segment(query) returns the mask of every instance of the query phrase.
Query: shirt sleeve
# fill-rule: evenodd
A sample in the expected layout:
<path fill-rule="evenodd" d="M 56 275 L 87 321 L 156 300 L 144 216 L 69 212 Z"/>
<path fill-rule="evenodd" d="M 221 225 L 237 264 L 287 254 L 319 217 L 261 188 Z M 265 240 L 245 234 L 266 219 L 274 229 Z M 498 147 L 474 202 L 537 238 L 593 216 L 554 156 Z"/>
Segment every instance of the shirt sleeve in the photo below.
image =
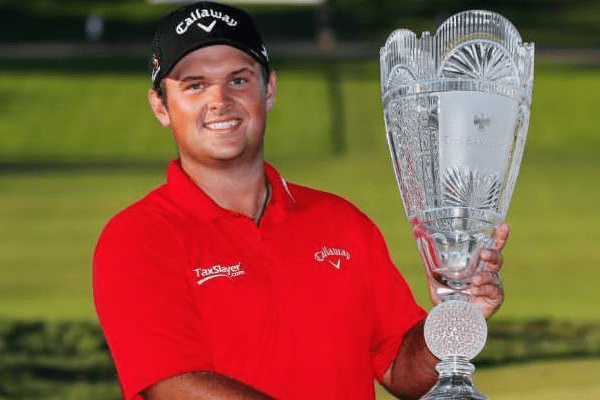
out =
<path fill-rule="evenodd" d="M 416 302 L 409 286 L 391 260 L 386 244 L 379 230 L 373 226 L 372 240 L 373 258 L 373 270 L 372 293 L 374 305 L 375 326 L 371 349 L 373 369 L 376 379 L 381 383 L 383 375 L 391 365 L 398 353 L 405 335 L 415 324 L 425 318 L 427 314 Z"/>
<path fill-rule="evenodd" d="M 124 400 L 141 399 L 140 392 L 162 380 L 185 372 L 211 369 L 210 351 L 204 346 L 203 332 L 194 311 L 195 306 L 189 294 L 186 266 L 189 262 L 184 243 L 179 237 L 177 231 L 165 217 L 157 218 L 142 214 L 121 214 L 113 219 L 103 231 L 95 251 L 93 263 L 93 286 L 96 309 L 117 370 Z"/>

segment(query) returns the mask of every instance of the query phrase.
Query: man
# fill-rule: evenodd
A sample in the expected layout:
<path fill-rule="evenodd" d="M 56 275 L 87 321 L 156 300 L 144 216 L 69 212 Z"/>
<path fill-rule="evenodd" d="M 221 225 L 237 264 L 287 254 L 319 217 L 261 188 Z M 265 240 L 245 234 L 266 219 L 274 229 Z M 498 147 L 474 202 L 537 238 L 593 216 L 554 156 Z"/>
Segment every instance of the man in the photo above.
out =
<path fill-rule="evenodd" d="M 337 196 L 287 183 L 275 169 L 263 160 L 263 140 L 267 113 L 274 105 L 277 75 L 269 69 L 268 54 L 249 16 L 241 10 L 210 1 L 184 7 L 164 19 L 155 35 L 150 104 L 159 123 L 171 129 L 179 150 L 179 158 L 168 165 L 167 183 L 115 216 L 103 231 L 94 256 L 94 289 L 96 308 L 114 360 L 125 399 L 374 399 L 373 378 L 402 399 L 419 398 L 434 382 L 436 360 L 423 343 L 423 321 L 426 313 L 416 304 L 407 285 L 390 260 L 383 238 L 373 223 L 352 205 Z M 502 225 L 495 234 L 499 246 L 485 254 L 486 270 L 475 278 L 471 291 L 487 318 L 500 306 L 504 295 L 494 278 L 502 263 L 500 252 L 509 230 Z"/>

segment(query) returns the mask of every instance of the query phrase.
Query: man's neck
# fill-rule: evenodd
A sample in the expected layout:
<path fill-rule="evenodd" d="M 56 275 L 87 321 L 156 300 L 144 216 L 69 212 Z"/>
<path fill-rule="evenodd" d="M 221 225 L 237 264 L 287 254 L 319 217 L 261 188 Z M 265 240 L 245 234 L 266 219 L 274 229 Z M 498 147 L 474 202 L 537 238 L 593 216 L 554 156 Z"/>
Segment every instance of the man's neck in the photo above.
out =
<path fill-rule="evenodd" d="M 264 170 L 264 161 L 261 159 L 251 164 L 237 165 L 220 165 L 210 166 L 193 163 L 186 163 L 183 159 L 181 165 L 186 174 L 214 201 L 220 206 L 226 209 L 243 214 L 253 219 L 258 223 L 269 197 L 268 185 Z"/>

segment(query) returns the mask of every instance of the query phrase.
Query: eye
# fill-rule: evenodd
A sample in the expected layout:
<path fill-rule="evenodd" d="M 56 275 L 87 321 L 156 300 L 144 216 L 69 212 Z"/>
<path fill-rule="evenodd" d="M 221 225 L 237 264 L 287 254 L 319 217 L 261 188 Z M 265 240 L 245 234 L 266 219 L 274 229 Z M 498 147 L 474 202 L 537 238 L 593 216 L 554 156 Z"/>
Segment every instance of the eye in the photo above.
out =
<path fill-rule="evenodd" d="M 192 82 L 186 86 L 186 90 L 199 90 L 203 89 L 204 86 L 202 82 Z"/>
<path fill-rule="evenodd" d="M 248 82 L 248 80 L 246 77 L 238 76 L 239 77 L 235 77 L 232 79 L 232 83 L 235 85 L 241 85 Z"/>

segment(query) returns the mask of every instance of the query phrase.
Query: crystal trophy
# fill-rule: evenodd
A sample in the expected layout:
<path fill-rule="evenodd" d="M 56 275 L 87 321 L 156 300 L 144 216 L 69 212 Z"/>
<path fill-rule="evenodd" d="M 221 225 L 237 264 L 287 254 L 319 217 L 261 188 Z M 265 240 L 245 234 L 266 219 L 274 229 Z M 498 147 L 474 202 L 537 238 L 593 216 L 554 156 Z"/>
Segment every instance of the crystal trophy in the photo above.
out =
<path fill-rule="evenodd" d="M 401 29 L 393 31 L 380 51 L 382 97 L 386 130 L 393 164 L 403 204 L 425 266 L 440 285 L 436 294 L 443 301 L 432 309 L 425 323 L 425 340 L 429 349 L 440 361 L 436 367 L 439 374 L 438 383 L 421 399 L 488 399 L 473 386 L 471 375 L 475 367 L 469 362 L 483 349 L 487 336 L 487 325 L 482 312 L 471 300 L 469 293 L 470 280 L 480 267 L 479 252 L 493 245 L 492 235 L 494 227 L 505 220 L 521 162 L 528 128 L 533 80 L 534 44 L 524 43 L 516 28 L 503 16 L 489 11 L 472 10 L 456 14 L 442 23 L 433 37 L 426 31 L 418 39 L 412 31 Z"/>

